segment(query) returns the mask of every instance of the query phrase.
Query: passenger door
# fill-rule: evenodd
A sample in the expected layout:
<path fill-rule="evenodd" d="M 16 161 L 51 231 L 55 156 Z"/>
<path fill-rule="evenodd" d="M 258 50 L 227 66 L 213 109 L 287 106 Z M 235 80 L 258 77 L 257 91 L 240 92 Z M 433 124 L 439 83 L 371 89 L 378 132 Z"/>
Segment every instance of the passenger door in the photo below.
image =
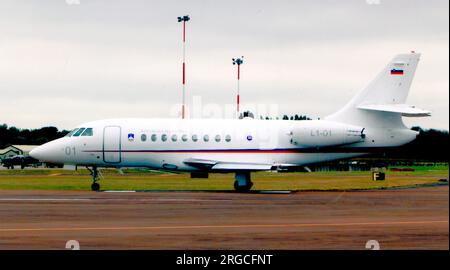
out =
<path fill-rule="evenodd" d="M 121 161 L 121 127 L 117 126 L 106 126 L 108 127 L 104 127 L 103 138 L 103 159 L 105 163 L 120 163 Z"/>

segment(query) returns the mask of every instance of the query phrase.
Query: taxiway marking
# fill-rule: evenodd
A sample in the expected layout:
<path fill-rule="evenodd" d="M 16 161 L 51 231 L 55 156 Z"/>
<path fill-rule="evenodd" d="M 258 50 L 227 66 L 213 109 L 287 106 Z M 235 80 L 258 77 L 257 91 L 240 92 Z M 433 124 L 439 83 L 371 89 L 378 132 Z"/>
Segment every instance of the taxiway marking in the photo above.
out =
<path fill-rule="evenodd" d="M 41 202 L 64 201 L 98 201 L 96 202 L 103 201 L 122 201 L 145 202 L 150 202 L 154 201 L 161 202 L 203 202 L 201 201 L 209 202 L 232 201 L 232 199 L 194 199 L 172 198 L 155 198 L 151 199 L 147 198 L 131 198 L 133 199 L 125 198 L 0 198 L 0 202 L 10 202 L 25 201 L 38 202 L 43 201 Z"/>
<path fill-rule="evenodd" d="M 90 201 L 93 199 L 85 198 L 0 198 L 0 201 L 5 202 L 12 201 L 10 202 L 23 201 Z"/>
<path fill-rule="evenodd" d="M 68 227 L 64 228 L 60 227 L 50 228 L 0 228 L 0 232 L 15 232 L 52 231 L 79 231 L 102 230 L 161 230 L 194 229 L 222 229 L 245 228 L 288 228 L 311 227 L 330 227 L 353 226 L 378 226 L 401 225 L 415 225 L 434 224 L 449 223 L 449 220 L 433 220 L 431 221 L 409 221 L 387 222 L 363 222 L 341 223 L 311 223 L 289 224 L 258 224 L 214 225 L 199 225 L 177 226 L 146 226 L 112 227 Z"/>

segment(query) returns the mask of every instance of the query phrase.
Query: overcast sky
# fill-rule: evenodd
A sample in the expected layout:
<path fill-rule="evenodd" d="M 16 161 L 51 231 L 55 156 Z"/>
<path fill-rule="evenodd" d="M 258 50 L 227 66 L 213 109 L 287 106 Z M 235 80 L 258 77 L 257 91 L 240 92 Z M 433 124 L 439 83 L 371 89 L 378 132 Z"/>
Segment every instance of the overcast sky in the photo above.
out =
<path fill-rule="evenodd" d="M 408 99 L 408 103 L 433 111 L 433 117 L 404 119 L 408 126 L 419 125 L 426 128 L 449 129 L 449 1 L 372 0 L 323 1 L 172 1 L 54 0 L 0 0 L 0 122 L 23 128 L 35 128 L 50 125 L 68 129 L 83 122 L 105 118 L 124 117 L 176 117 L 181 99 L 181 24 L 176 21 L 177 16 L 189 14 L 191 18 L 187 25 L 187 89 L 188 106 L 192 110 L 194 97 L 198 116 L 207 117 L 216 112 L 222 115 L 235 102 L 236 86 L 236 67 L 231 64 L 231 57 L 244 56 L 241 81 L 241 101 L 251 108 L 255 105 L 259 114 L 305 114 L 314 118 L 323 117 L 337 110 L 370 82 L 395 54 L 414 50 L 423 54 Z"/>

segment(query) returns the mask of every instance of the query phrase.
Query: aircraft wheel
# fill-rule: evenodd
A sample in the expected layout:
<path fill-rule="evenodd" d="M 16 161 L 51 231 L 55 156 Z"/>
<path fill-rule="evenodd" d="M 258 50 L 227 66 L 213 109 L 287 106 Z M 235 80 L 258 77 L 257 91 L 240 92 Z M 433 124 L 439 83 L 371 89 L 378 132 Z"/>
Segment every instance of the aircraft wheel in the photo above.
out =
<path fill-rule="evenodd" d="M 100 189 L 100 185 L 97 183 L 93 183 L 91 186 L 92 191 L 99 191 Z"/>
<path fill-rule="evenodd" d="M 234 183 L 234 187 L 236 191 L 241 192 L 246 192 L 250 191 L 251 187 L 252 189 L 253 183 L 251 182 L 247 183 L 246 185 L 242 186 L 239 185 L 238 181 L 235 181 Z"/>
<path fill-rule="evenodd" d="M 238 181 L 234 181 L 234 188 L 237 192 L 239 189 Z"/>

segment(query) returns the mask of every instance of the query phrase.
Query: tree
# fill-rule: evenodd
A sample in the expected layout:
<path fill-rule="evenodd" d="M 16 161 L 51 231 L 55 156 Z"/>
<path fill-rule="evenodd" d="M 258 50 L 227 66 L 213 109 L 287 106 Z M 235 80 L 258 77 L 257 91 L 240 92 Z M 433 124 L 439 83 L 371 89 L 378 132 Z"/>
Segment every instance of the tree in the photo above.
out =
<path fill-rule="evenodd" d="M 64 130 L 60 131 L 55 127 L 50 126 L 32 130 L 28 129 L 19 129 L 15 127 L 9 127 L 5 124 L 0 125 L 0 149 L 12 144 L 38 145 L 57 139 L 66 135 L 69 131 Z"/>

